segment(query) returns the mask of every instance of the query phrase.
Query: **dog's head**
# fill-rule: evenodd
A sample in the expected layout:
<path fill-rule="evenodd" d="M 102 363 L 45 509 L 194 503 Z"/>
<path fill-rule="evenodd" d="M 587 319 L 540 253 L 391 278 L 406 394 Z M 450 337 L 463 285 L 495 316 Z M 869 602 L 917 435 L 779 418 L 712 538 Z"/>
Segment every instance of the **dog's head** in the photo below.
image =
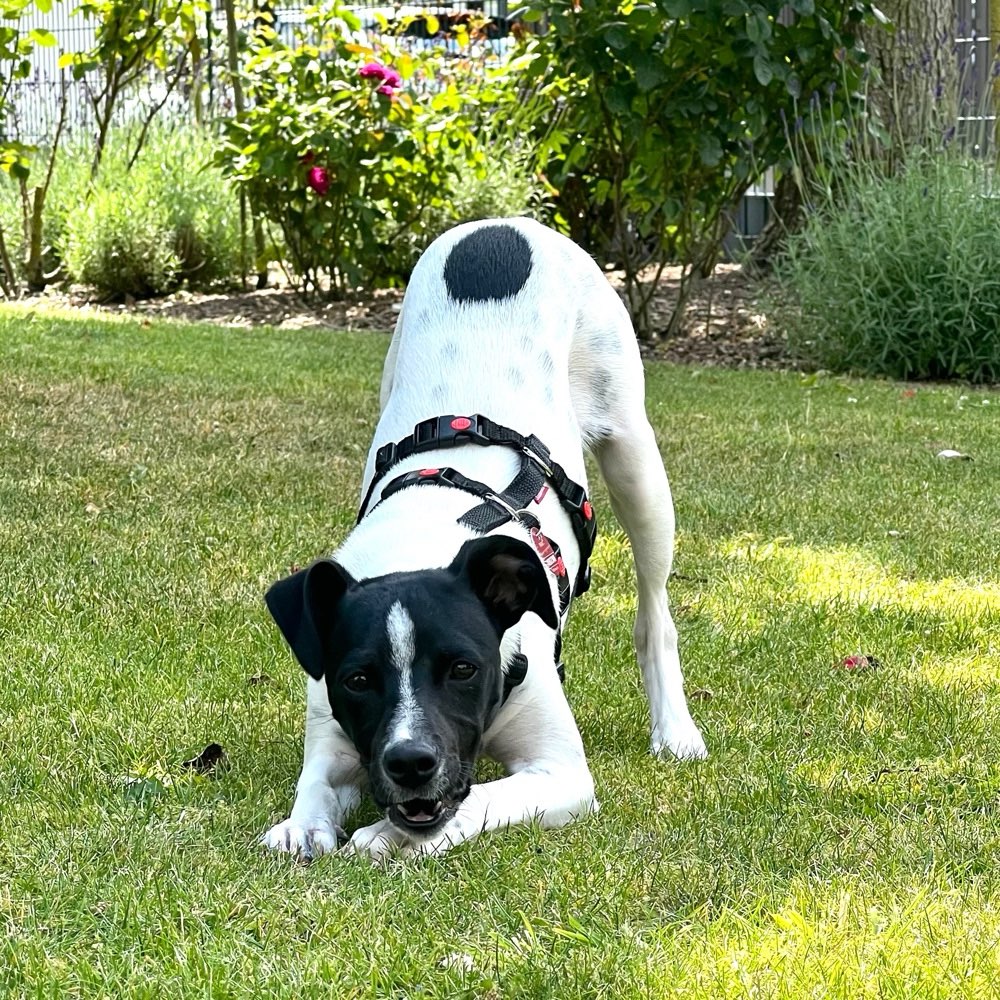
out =
<path fill-rule="evenodd" d="M 502 634 L 531 610 L 553 629 L 558 619 L 545 569 L 529 545 L 508 536 L 493 536 L 467 541 L 447 568 L 394 574 L 357 581 L 335 562 L 322 560 L 273 585 L 266 595 L 267 606 L 303 668 L 315 679 L 325 678 L 333 715 L 355 745 L 368 771 L 373 797 L 392 822 L 409 832 L 430 834 L 449 819 L 468 792 L 484 732 L 501 704 L 504 680 L 499 647 Z"/>

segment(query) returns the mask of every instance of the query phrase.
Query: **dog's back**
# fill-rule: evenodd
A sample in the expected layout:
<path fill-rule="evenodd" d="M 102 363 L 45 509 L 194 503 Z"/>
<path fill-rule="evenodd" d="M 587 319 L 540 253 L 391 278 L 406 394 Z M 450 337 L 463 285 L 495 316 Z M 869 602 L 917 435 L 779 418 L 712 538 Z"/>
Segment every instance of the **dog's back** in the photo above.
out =
<path fill-rule="evenodd" d="M 631 333 L 624 307 L 593 260 L 570 240 L 527 218 L 460 225 L 439 238 L 423 255 L 413 273 L 386 362 L 382 385 L 382 413 L 375 437 L 376 444 L 401 438 L 419 421 L 442 413 L 484 413 L 496 422 L 539 435 L 571 476 L 584 478 L 581 444 L 605 437 L 614 414 L 613 386 L 630 388 L 642 397 L 642 375 L 634 335 L 623 338 L 621 330 Z M 635 373 L 622 383 L 623 367 Z M 608 378 L 607 366 L 615 366 L 614 378 Z"/>

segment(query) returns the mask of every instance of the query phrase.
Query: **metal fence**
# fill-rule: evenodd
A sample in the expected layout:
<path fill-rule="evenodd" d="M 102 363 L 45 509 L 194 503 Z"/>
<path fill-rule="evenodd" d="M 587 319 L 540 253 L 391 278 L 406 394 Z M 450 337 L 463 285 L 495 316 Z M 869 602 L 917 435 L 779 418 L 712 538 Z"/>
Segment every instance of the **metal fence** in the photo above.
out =
<path fill-rule="evenodd" d="M 73 0 L 57 0 L 46 13 L 35 11 L 24 23 L 24 29 L 39 27 L 49 29 L 58 41 L 54 47 L 35 47 L 31 77 L 15 86 L 9 121 L 0 121 L 0 134 L 30 142 L 43 142 L 53 133 L 64 93 L 67 101 L 67 125 L 70 131 L 92 129 L 94 122 L 92 98 L 95 78 L 75 82 L 57 66 L 61 52 L 87 51 L 94 43 L 94 25 L 75 13 Z M 999 32 L 996 5 L 991 13 L 991 0 L 955 0 L 956 24 L 955 51 L 961 78 L 961 102 L 959 126 L 964 134 L 993 134 L 983 123 L 996 123 Z M 209 114 L 229 112 L 231 98 L 226 70 L 225 17 L 219 0 L 214 1 L 204 20 L 200 60 L 188 68 L 163 105 L 166 116 L 188 120 L 195 102 Z M 491 42 L 495 54 L 502 54 L 508 41 L 509 18 L 508 0 L 438 0 L 430 5 L 415 5 L 367 0 L 351 5 L 369 35 L 378 34 L 378 16 L 389 18 L 428 11 L 444 18 L 465 12 L 482 13 L 492 20 Z M 152 72 L 137 80 L 117 113 L 119 124 L 164 99 L 168 76 Z M 288 38 L 303 23 L 306 0 L 293 0 L 273 5 L 277 28 Z M 412 32 L 415 44 L 420 44 L 418 24 Z"/>
<path fill-rule="evenodd" d="M 985 0 L 956 0 L 956 27 L 955 50 L 959 68 L 960 86 L 959 130 L 973 146 L 987 140 L 995 141 L 1000 81 L 1000 0 Z"/>
<path fill-rule="evenodd" d="M 56 38 L 56 46 L 34 48 L 30 78 L 14 83 L 7 121 L 0 120 L 0 135 L 30 143 L 43 143 L 54 134 L 65 98 L 67 132 L 89 132 L 95 125 L 93 98 L 102 86 L 99 71 L 78 82 L 57 65 L 62 52 L 84 52 L 95 45 L 94 25 L 75 13 L 73 0 L 57 0 L 47 12 L 34 11 L 21 22 L 22 29 L 45 28 Z M 174 71 L 145 73 L 132 83 L 114 118 L 116 124 L 127 124 L 163 101 L 163 116 L 180 121 L 190 120 L 196 107 L 208 117 L 231 112 L 232 93 L 228 81 L 225 12 L 217 0 L 206 13 L 201 30 L 201 54 L 197 62 L 187 62 L 175 86 L 170 84 Z M 371 0 L 350 5 L 370 39 L 380 34 L 379 19 L 432 13 L 445 23 L 464 14 L 481 14 L 491 19 L 490 30 L 476 50 L 481 56 L 501 55 L 509 44 L 508 0 L 437 0 L 433 4 L 415 6 Z M 272 6 L 276 30 L 289 41 L 304 22 L 307 3 L 295 0 Z M 418 21 L 408 29 L 409 43 L 415 47 L 431 44 Z M 240 28 L 250 30 L 253 22 L 249 19 Z"/>

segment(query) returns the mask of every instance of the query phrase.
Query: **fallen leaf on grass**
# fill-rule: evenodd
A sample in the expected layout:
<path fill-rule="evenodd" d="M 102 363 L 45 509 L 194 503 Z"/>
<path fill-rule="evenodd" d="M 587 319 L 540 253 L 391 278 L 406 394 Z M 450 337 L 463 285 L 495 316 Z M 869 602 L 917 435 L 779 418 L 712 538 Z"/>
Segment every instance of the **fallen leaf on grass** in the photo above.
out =
<path fill-rule="evenodd" d="M 876 669 L 880 667 L 881 663 L 876 657 L 869 654 L 853 654 L 842 659 L 839 665 L 844 669 L 855 672 L 870 669 Z"/>
<path fill-rule="evenodd" d="M 714 693 L 710 690 L 705 688 L 698 688 L 689 692 L 688 698 L 692 701 L 709 701 L 714 697 Z"/>
<path fill-rule="evenodd" d="M 962 453 L 953 449 L 943 449 L 937 453 L 936 458 L 944 460 L 958 460 L 973 461 L 972 455 Z"/>
<path fill-rule="evenodd" d="M 222 746 L 216 743 L 212 743 L 205 747 L 199 755 L 183 762 L 182 767 L 189 770 L 193 770 L 201 774 L 211 773 L 218 765 L 226 761 L 226 755 Z"/>
<path fill-rule="evenodd" d="M 272 678 L 264 672 L 256 674 L 247 679 L 247 686 L 255 686 L 268 684 L 272 683 Z"/>

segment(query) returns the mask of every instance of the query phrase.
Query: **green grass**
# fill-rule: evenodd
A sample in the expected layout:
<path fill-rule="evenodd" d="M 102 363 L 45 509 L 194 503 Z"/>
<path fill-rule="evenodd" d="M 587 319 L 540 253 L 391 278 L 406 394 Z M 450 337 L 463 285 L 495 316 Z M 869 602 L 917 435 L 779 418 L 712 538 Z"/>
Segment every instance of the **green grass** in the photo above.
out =
<path fill-rule="evenodd" d="M 599 786 L 601 813 L 558 832 L 524 828 L 480 838 L 439 859 L 376 867 L 332 856 L 305 868 L 254 847 L 260 832 L 287 813 L 300 761 L 304 680 L 261 605 L 262 590 L 289 567 L 330 549 L 351 526 L 386 337 L 57 319 L 11 308 L 0 312 L 0 996 L 148 997 L 989 997 L 1000 979 L 1000 683 L 1000 517 L 1000 397 L 991 392 L 776 374 L 651 367 L 648 406 L 672 477 L 680 527 L 673 594 L 692 705 L 713 754 L 707 763 L 681 765 L 648 758 L 646 712 L 630 647 L 632 588 L 628 548 L 594 485 L 605 528 L 595 554 L 594 589 L 578 606 L 567 640 L 568 690 Z M 212 741 L 224 745 L 230 765 L 213 777 L 194 776 L 180 765 Z M 835 665 L 857 650 L 877 655 L 882 669 L 854 674 Z M 972 454 L 973 463 L 936 460 L 943 446 Z"/>

